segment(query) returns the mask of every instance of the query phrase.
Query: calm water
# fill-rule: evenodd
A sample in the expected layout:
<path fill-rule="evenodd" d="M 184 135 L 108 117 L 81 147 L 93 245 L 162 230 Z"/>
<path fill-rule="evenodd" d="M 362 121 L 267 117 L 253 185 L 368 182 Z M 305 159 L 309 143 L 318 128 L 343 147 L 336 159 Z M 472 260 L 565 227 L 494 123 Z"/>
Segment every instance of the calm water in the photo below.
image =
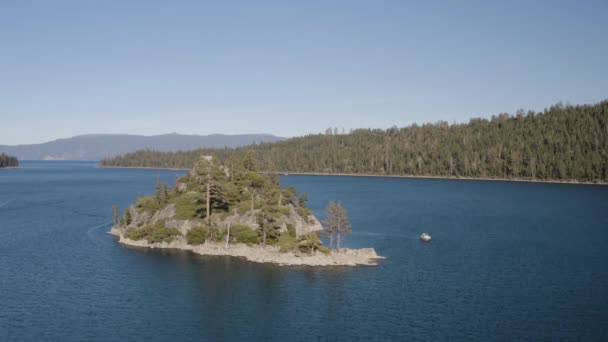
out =
<path fill-rule="evenodd" d="M 283 177 L 282 182 L 309 194 L 310 205 L 320 217 L 328 200 L 342 200 L 349 212 L 354 231 L 345 241 L 349 247 L 371 246 L 387 258 L 377 267 L 317 269 L 254 264 L 230 257 L 204 257 L 182 252 L 155 252 L 120 247 L 108 233 L 112 203 L 124 208 L 139 194 L 152 193 L 158 170 L 95 169 L 95 163 L 45 162 L 25 162 L 23 170 L 0 170 L 0 340 L 110 341 L 143 340 L 175 341 L 188 340 L 430 340 L 608 340 L 608 187 L 467 181 L 297 176 Z M 433 242 L 425 245 L 417 239 L 422 230 L 433 234 Z M 172 183 L 178 171 L 160 171 L 161 178 Z"/>

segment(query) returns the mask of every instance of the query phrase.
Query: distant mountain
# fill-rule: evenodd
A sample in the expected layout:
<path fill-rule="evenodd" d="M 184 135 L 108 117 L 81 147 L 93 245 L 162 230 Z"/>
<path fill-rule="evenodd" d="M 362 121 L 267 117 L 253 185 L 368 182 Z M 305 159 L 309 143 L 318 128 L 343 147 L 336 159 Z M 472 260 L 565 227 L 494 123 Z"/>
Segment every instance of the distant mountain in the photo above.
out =
<path fill-rule="evenodd" d="M 21 160 L 98 160 L 143 149 L 147 149 L 166 152 L 202 148 L 213 148 L 236 147 L 263 142 L 273 142 L 285 140 L 284 138 L 268 134 L 252 134 L 230 135 L 215 134 L 209 135 L 183 135 L 174 133 L 169 134 L 150 136 L 119 134 L 98 134 L 84 135 L 63 139 L 54 140 L 47 143 L 9 146 L 0 144 L 0 152 L 16 156 Z"/>

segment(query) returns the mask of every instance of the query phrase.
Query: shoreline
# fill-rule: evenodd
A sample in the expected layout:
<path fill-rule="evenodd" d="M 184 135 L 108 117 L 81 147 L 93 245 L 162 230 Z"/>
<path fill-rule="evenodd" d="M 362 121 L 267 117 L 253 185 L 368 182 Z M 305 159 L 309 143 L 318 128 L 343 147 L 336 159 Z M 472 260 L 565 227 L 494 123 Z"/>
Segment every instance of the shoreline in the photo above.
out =
<path fill-rule="evenodd" d="M 415 175 L 392 175 L 370 174 L 358 174 L 336 173 L 303 172 L 302 172 L 286 172 L 287 175 L 298 175 L 321 176 L 357 177 L 395 178 L 431 179 L 450 180 L 481 181 L 515 182 L 526 183 L 538 183 L 561 184 L 588 185 L 600 185 L 607 186 L 608 182 L 595 182 L 571 180 L 549 180 L 531 179 L 509 178 L 499 178 L 465 177 L 447 176 Z M 278 173 L 282 175 L 285 173 Z"/>
<path fill-rule="evenodd" d="M 97 165 L 96 168 L 103 169 L 135 169 L 156 170 L 161 170 L 182 171 L 189 171 L 192 169 L 182 168 L 173 168 L 153 167 L 145 167 L 125 166 L 105 166 Z"/>
<path fill-rule="evenodd" d="M 188 251 L 205 256 L 227 256 L 243 258 L 248 261 L 258 263 L 273 264 L 279 266 L 306 266 L 311 267 L 350 266 L 376 266 L 378 260 L 386 258 L 376 254 L 374 248 L 351 249 L 343 248 L 340 252 L 334 251 L 327 255 L 319 252 L 312 254 L 303 254 L 291 252 L 280 252 L 277 246 L 246 245 L 241 243 L 230 244 L 228 247 L 223 243 L 214 242 L 200 245 L 190 245 L 180 240 L 175 240 L 171 242 L 149 243 L 144 240 L 133 240 L 126 238 L 113 229 L 107 233 L 117 237 L 119 243 L 123 245 L 131 247 L 155 249 L 162 249 Z"/>
<path fill-rule="evenodd" d="M 487 181 L 508 182 L 531 183 L 563 184 L 582 185 L 592 185 L 607 186 L 608 182 L 599 181 L 597 182 L 570 180 L 550 180 L 530 179 L 508 178 L 502 178 L 498 177 L 494 178 L 472 177 L 440 176 L 424 175 L 393 175 L 371 174 L 328 173 L 317 172 L 276 172 L 280 175 L 295 175 L 318 176 L 354 177 L 396 178 L 421 179 L 455 180 L 476 181 Z M 103 168 L 110 169 L 114 168 L 119 169 L 138 169 L 161 170 L 184 171 L 189 171 L 189 169 L 181 168 L 144 167 L 116 166 L 97 166 L 97 168 Z"/>

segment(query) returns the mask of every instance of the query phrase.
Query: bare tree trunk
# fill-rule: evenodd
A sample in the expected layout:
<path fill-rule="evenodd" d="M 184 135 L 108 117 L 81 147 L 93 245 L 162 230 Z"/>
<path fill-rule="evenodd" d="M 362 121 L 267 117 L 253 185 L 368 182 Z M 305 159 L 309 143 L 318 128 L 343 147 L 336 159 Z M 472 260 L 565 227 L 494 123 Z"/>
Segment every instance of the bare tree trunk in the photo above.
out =
<path fill-rule="evenodd" d="M 340 233 L 342 224 L 341 219 L 338 215 L 338 220 L 336 229 L 337 235 L 337 249 L 339 252 L 340 248 Z"/>
<path fill-rule="evenodd" d="M 330 250 L 333 250 L 333 235 L 334 235 L 333 231 L 330 231 Z"/>
<path fill-rule="evenodd" d="M 339 253 L 340 249 L 340 242 L 341 238 L 340 231 L 338 231 L 337 234 L 337 250 Z"/>
<path fill-rule="evenodd" d="M 267 230 L 263 229 L 263 244 L 265 247 L 266 243 L 266 231 Z"/>
<path fill-rule="evenodd" d="M 116 205 L 113 205 L 112 209 L 113 225 L 116 225 L 118 221 L 118 213 Z"/>
<path fill-rule="evenodd" d="M 230 225 L 229 223 L 228 228 L 226 240 L 226 247 L 227 249 L 229 245 L 230 233 L 231 223 Z"/>
<path fill-rule="evenodd" d="M 207 202 L 206 205 L 207 220 L 211 219 L 210 218 L 210 187 L 209 178 L 207 184 L 206 199 Z"/>

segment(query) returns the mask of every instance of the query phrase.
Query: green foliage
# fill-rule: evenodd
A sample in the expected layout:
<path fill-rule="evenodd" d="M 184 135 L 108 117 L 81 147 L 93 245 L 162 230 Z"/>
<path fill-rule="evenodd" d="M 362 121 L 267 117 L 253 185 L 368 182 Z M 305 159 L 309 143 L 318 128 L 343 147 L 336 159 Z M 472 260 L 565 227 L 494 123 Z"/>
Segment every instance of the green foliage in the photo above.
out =
<path fill-rule="evenodd" d="M 295 237 L 290 236 L 288 233 L 284 233 L 279 236 L 279 237 L 276 244 L 280 247 L 280 252 L 286 252 L 294 250 L 298 247 L 298 242 Z"/>
<path fill-rule="evenodd" d="M 297 247 L 300 252 L 306 253 L 310 254 L 318 250 L 322 245 L 321 241 L 316 233 L 309 233 L 301 236 L 298 240 Z"/>
<path fill-rule="evenodd" d="M 186 239 L 188 243 L 188 244 L 195 245 L 199 245 L 205 243 L 209 233 L 208 227 L 203 226 L 200 226 L 190 229 L 186 235 Z"/>
<path fill-rule="evenodd" d="M 308 208 L 304 207 L 297 207 L 296 210 L 297 214 L 306 220 L 308 223 L 308 217 L 314 213 Z"/>
<path fill-rule="evenodd" d="M 209 239 L 210 241 L 221 242 L 225 241 L 226 233 L 226 231 L 219 228 L 218 226 L 212 225 L 209 230 Z"/>
<path fill-rule="evenodd" d="M 144 229 L 140 228 L 130 228 L 125 231 L 124 236 L 132 240 L 140 240 L 146 236 L 146 232 Z"/>
<path fill-rule="evenodd" d="M 541 112 L 519 111 L 514 115 L 500 114 L 489 119 L 481 118 L 472 119 L 466 124 L 449 124 L 444 121 L 428 124 L 386 129 L 358 129 L 344 135 L 331 130 L 325 133 L 294 138 L 279 142 L 262 144 L 233 149 L 207 149 L 182 152 L 169 152 L 141 151 L 101 161 L 104 166 L 192 167 L 201 154 L 212 154 L 221 161 L 245 156 L 244 168 L 251 171 L 276 169 L 297 172 L 396 175 L 455 177 L 510 178 L 551 180 L 608 181 L 608 135 L 605 130 L 608 125 L 608 100 L 593 105 L 565 106 L 560 103 Z"/>
<path fill-rule="evenodd" d="M 283 195 L 285 199 L 285 203 L 288 204 L 294 204 L 294 201 L 296 197 L 297 193 L 296 189 L 292 186 L 288 188 L 283 190 Z"/>
<path fill-rule="evenodd" d="M 277 206 L 277 210 L 276 210 L 279 215 L 284 216 L 288 216 L 290 215 L 290 211 L 289 207 L 283 206 Z"/>
<path fill-rule="evenodd" d="M 242 160 L 242 166 L 244 170 L 249 171 L 257 172 L 259 169 L 257 161 L 253 156 L 253 153 L 250 151 L 245 154 L 245 156 Z"/>
<path fill-rule="evenodd" d="M 173 241 L 175 237 L 180 235 L 180 233 L 177 229 L 170 227 L 166 227 L 164 221 L 159 221 L 153 226 L 144 226 L 140 228 L 130 228 L 125 232 L 124 236 L 129 239 L 136 240 L 146 239 L 150 243 L 169 242 Z"/>
<path fill-rule="evenodd" d="M 263 207 L 263 210 L 270 214 L 275 219 L 277 219 L 283 216 L 287 216 L 291 213 L 288 207 L 275 205 L 267 205 Z"/>
<path fill-rule="evenodd" d="M 18 167 L 19 166 L 19 162 L 17 158 L 17 157 L 7 155 L 3 153 L 1 154 L 0 155 L 0 168 L 14 167 Z"/>
<path fill-rule="evenodd" d="M 230 230 L 231 236 L 238 242 L 249 244 L 258 244 L 258 235 L 256 231 L 248 226 L 244 225 L 237 225 L 232 226 Z"/>
<path fill-rule="evenodd" d="M 175 228 L 155 225 L 151 233 L 147 238 L 148 242 L 152 243 L 159 242 L 171 242 L 175 237 L 180 235 L 180 232 Z"/>
<path fill-rule="evenodd" d="M 201 199 L 201 194 L 191 192 L 180 195 L 173 199 L 173 202 L 175 206 L 176 214 L 176 219 L 186 220 L 194 218 L 200 215 L 203 211 L 203 207 L 200 203 Z"/>
<path fill-rule="evenodd" d="M 287 232 L 289 236 L 295 238 L 296 236 L 296 231 L 295 226 L 291 224 L 287 224 Z"/>
<path fill-rule="evenodd" d="M 343 236 L 340 234 L 344 233 L 348 233 L 352 231 L 352 228 L 348 218 L 347 211 L 342 205 L 340 201 L 336 202 L 331 201 L 328 205 L 326 209 L 326 218 L 323 222 L 324 230 L 324 234 L 330 237 L 330 250 L 333 246 L 334 235 L 338 235 L 337 236 L 336 242 L 338 250 L 340 249 L 340 243 Z"/>
<path fill-rule="evenodd" d="M 124 225 L 130 225 L 132 222 L 132 217 L 129 208 L 126 208 L 123 216 L 120 220 L 120 223 Z"/>
<path fill-rule="evenodd" d="M 242 214 L 251 211 L 252 204 L 251 200 L 246 200 L 237 204 L 235 208 L 236 208 L 238 213 Z M 260 209 L 264 207 L 264 201 L 259 199 L 254 199 L 253 204 L 253 209 L 256 210 Z"/>
<path fill-rule="evenodd" d="M 187 193 L 168 190 L 164 184 L 157 180 L 156 195 L 137 199 L 136 207 L 140 210 L 156 211 L 168 203 L 174 204 L 176 212 L 175 217 L 182 220 L 202 218 L 209 224 L 204 230 L 194 229 L 188 233 L 186 237 L 190 244 L 199 244 L 208 241 L 224 241 L 228 232 L 219 225 L 229 214 L 249 212 L 255 215 L 260 229 L 256 230 L 237 225 L 232 227 L 231 236 L 235 241 L 251 244 L 260 242 L 274 244 L 278 241 L 283 223 L 282 218 L 290 215 L 296 193 L 296 188 L 282 189 L 273 176 L 260 174 L 257 170 L 257 164 L 246 156 L 241 162 L 234 158 L 227 160 L 233 169 L 212 158 L 202 158 L 191 172 L 177 180 L 175 184 L 186 184 Z M 151 236 L 149 228 L 145 226 L 129 232 L 129 236 L 140 239 Z M 293 240 L 296 236 L 295 227 L 289 225 L 286 235 Z M 300 212 L 307 216 L 313 213 L 305 207 L 299 207 Z M 208 209 L 211 217 L 206 217 Z"/>
<path fill-rule="evenodd" d="M 136 203 L 136 207 L 137 207 L 139 211 L 146 211 L 153 212 L 157 211 L 160 207 L 155 196 L 145 196 L 147 197 L 142 197 L 137 200 Z"/>
<path fill-rule="evenodd" d="M 259 233 L 262 244 L 273 244 L 278 238 L 280 234 L 280 225 L 277 224 L 277 215 L 275 209 L 276 206 L 266 206 L 259 211 L 256 215 L 257 222 L 260 227 Z"/>
<path fill-rule="evenodd" d="M 206 208 L 202 213 L 202 217 L 207 217 L 207 211 L 211 214 L 218 211 L 228 211 L 231 205 L 234 205 L 238 200 L 239 195 L 238 190 L 233 182 L 228 178 L 226 170 L 219 162 L 212 159 L 202 158 L 197 164 L 193 170 L 194 177 L 196 181 L 194 190 L 204 195 L 200 197 L 199 204 Z M 207 194 L 209 197 L 209 203 L 207 203 Z"/>
<path fill-rule="evenodd" d="M 307 253 L 311 254 L 318 250 L 326 254 L 329 254 L 329 249 L 323 246 L 321 241 L 316 233 L 309 233 L 296 238 L 290 235 L 289 232 L 285 232 L 279 236 L 276 243 L 279 247 L 281 252 L 285 252 L 297 250 L 303 253 Z"/>
<path fill-rule="evenodd" d="M 306 193 L 302 193 L 299 198 L 298 201 L 298 205 L 301 207 L 306 208 L 307 206 L 308 197 Z"/>
<path fill-rule="evenodd" d="M 342 233 L 351 232 L 352 228 L 348 218 L 348 215 L 346 210 L 343 206 L 340 201 L 336 202 L 330 201 L 326 209 L 326 218 L 323 222 L 324 227 L 328 232 L 335 233 L 339 232 Z"/>
<path fill-rule="evenodd" d="M 319 246 L 318 249 L 318 251 L 322 252 L 323 254 L 328 255 L 332 252 L 331 251 L 328 247 L 323 246 Z"/>

